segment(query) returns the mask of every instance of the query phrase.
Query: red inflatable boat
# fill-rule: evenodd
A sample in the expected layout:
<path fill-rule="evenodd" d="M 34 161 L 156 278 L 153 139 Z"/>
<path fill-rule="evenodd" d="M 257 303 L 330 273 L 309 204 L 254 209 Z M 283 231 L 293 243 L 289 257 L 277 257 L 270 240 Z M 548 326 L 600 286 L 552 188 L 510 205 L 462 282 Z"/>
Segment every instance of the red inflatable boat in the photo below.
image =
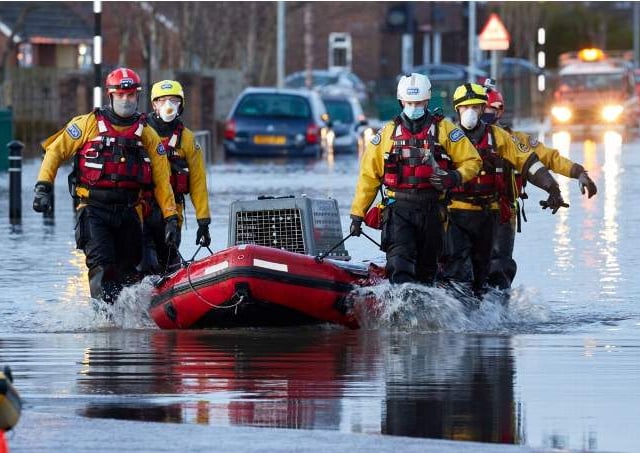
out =
<path fill-rule="evenodd" d="M 355 265 L 341 261 L 328 259 L 320 260 L 312 256 L 256 245 L 237 245 L 189 264 L 158 282 L 150 305 L 150 315 L 161 329 L 180 329 L 246 326 L 280 326 L 319 323 L 334 323 L 353 328 L 358 328 L 357 320 L 345 310 L 345 299 L 352 289 L 378 283 L 380 279 L 375 266 Z"/>

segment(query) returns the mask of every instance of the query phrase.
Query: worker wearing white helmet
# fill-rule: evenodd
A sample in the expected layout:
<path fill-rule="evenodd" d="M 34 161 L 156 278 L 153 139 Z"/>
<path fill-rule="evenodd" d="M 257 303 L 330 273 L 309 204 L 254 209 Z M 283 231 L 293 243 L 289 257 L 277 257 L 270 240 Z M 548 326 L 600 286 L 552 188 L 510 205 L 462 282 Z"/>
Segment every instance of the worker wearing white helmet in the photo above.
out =
<path fill-rule="evenodd" d="M 357 236 L 362 233 L 361 226 L 367 212 L 383 185 L 382 248 L 387 254 L 387 271 L 391 283 L 418 282 L 432 284 L 436 274 L 438 259 L 442 253 L 443 231 L 443 212 L 446 205 L 446 193 L 451 189 L 467 181 L 477 174 L 482 163 L 479 155 L 462 130 L 440 115 L 429 112 L 428 105 L 431 94 L 431 83 L 425 75 L 413 73 L 402 76 L 397 86 L 397 97 L 403 110 L 401 114 L 383 126 L 368 144 L 362 158 L 359 177 L 351 209 L 351 234 Z"/>

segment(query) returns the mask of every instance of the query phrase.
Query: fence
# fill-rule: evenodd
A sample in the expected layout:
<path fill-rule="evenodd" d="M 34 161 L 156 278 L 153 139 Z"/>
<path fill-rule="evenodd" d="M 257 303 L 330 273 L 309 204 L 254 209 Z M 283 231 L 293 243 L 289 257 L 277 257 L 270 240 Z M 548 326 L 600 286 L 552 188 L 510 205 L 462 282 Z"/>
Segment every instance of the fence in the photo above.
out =
<path fill-rule="evenodd" d="M 7 77 L 3 88 L 5 104 L 12 108 L 15 138 L 25 143 L 24 157 L 35 157 L 41 153 L 40 143 L 61 128 L 73 117 L 91 111 L 93 104 L 93 71 L 87 71 L 39 67 L 33 68 L 13 68 L 8 69 Z M 162 70 L 153 72 L 154 80 L 174 78 L 184 83 L 186 95 L 184 122 L 190 128 L 209 132 L 209 143 L 205 142 L 206 149 L 212 153 L 216 126 L 226 115 L 230 104 L 243 87 L 240 72 L 236 70 L 205 70 L 198 73 L 187 73 L 170 70 Z M 145 111 L 149 94 L 149 87 L 145 87 L 141 94 L 140 108 Z M 147 80 L 145 70 L 138 72 L 143 80 Z"/>

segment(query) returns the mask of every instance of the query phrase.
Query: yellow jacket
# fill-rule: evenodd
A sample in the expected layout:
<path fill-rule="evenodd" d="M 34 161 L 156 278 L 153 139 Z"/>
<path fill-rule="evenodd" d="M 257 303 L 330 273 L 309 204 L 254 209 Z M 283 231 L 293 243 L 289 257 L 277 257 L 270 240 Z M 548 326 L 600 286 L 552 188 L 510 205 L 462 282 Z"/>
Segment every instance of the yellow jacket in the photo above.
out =
<path fill-rule="evenodd" d="M 78 152 L 86 142 L 99 135 L 96 117 L 94 113 L 90 113 L 73 118 L 66 126 L 43 142 L 45 154 L 38 176 L 38 180 L 53 183 L 59 167 Z M 162 210 L 164 218 L 177 214 L 173 192 L 170 183 L 170 168 L 160 137 L 153 129 L 146 124 L 140 137 L 151 161 L 155 197 Z M 86 188 L 78 187 L 75 193 L 81 197 L 86 197 L 90 194 Z M 120 131 L 125 129 L 129 126 L 120 126 L 113 124 L 114 129 Z"/>
<path fill-rule="evenodd" d="M 185 127 L 182 131 L 179 145 L 175 151 L 177 156 L 186 160 L 189 171 L 189 194 L 196 213 L 196 220 L 210 219 L 209 201 L 209 197 L 206 180 L 206 171 L 204 159 L 200 147 L 195 140 L 193 132 L 189 129 Z M 183 207 L 181 203 L 177 203 L 178 210 L 181 211 Z M 182 220 L 182 211 L 180 215 Z"/>
<path fill-rule="evenodd" d="M 378 190 L 382 183 L 384 172 L 384 160 L 385 154 L 389 153 L 393 144 L 393 132 L 396 126 L 393 120 L 383 126 L 367 145 L 361 160 L 359 178 L 357 183 L 350 213 L 355 217 L 363 218 L 371 203 L 375 200 Z M 470 140 L 448 119 L 443 119 L 438 125 L 437 129 L 438 133 L 437 141 L 451 158 L 456 169 L 460 174 L 464 183 L 477 174 L 482 165 L 482 160 Z M 392 196 L 394 192 L 388 191 L 387 193 Z"/>
<path fill-rule="evenodd" d="M 495 140 L 494 146 L 496 151 L 499 156 L 508 162 L 518 171 L 522 173 L 525 165 L 532 155 L 533 151 L 529 146 L 528 141 L 524 142 L 519 140 L 500 127 L 495 125 L 491 125 L 491 129 Z M 483 209 L 481 206 L 463 201 L 457 200 L 453 200 L 448 209 L 467 210 L 479 210 Z M 490 209 L 498 209 L 498 202 L 491 203 Z"/>
<path fill-rule="evenodd" d="M 534 151 L 544 165 L 549 169 L 556 173 L 571 178 L 571 169 L 574 164 L 574 162 L 560 155 L 559 151 L 553 148 L 549 148 L 525 132 L 517 131 L 510 132 L 518 139 L 520 143 L 525 143 Z"/>

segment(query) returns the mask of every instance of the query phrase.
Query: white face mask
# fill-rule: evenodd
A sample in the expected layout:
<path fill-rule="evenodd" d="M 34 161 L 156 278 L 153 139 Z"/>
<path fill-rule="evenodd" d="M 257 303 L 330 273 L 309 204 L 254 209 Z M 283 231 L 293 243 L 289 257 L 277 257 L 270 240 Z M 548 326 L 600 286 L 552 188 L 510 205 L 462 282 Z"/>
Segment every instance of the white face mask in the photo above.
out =
<path fill-rule="evenodd" d="M 159 115 L 163 121 L 168 123 L 174 120 L 178 114 L 179 107 L 181 102 L 175 102 L 168 100 L 159 108 Z"/>
<path fill-rule="evenodd" d="M 470 130 L 476 127 L 478 123 L 479 115 L 477 111 L 473 109 L 469 108 L 460 114 L 460 120 L 461 124 L 465 129 Z"/>

